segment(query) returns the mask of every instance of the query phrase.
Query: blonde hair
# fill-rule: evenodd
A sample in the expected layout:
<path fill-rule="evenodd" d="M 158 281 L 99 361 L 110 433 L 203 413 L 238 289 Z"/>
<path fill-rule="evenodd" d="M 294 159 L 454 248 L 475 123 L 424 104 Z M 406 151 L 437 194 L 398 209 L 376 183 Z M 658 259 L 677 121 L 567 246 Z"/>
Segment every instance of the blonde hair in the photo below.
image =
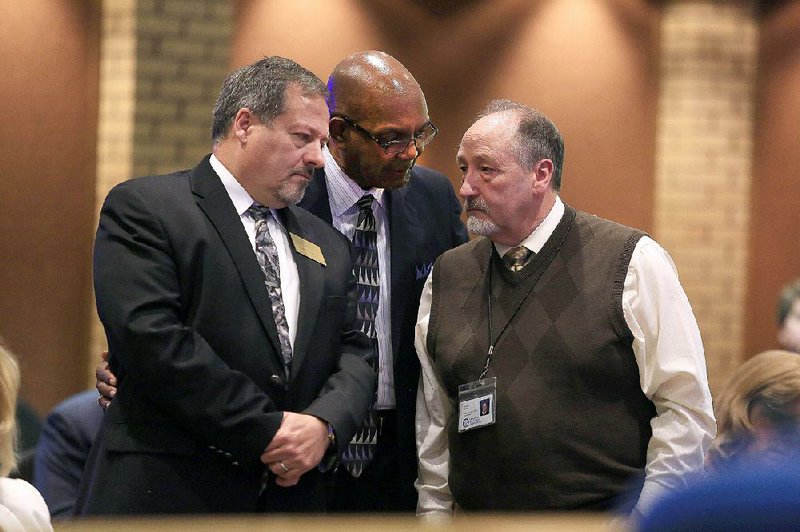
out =
<path fill-rule="evenodd" d="M 800 355 L 785 350 L 769 350 L 756 355 L 737 368 L 717 403 L 718 434 L 709 451 L 708 462 L 711 468 L 716 468 L 725 462 L 747 452 L 754 442 L 755 429 L 751 417 L 753 405 L 759 401 L 765 401 L 772 408 L 792 419 L 796 417 L 791 411 L 793 404 L 800 400 Z"/>
<path fill-rule="evenodd" d="M 17 362 L 13 355 L 0 338 L 0 476 L 4 477 L 8 475 L 10 471 L 16 467 L 16 443 L 17 437 L 16 414 L 16 406 L 20 380 L 20 374 Z"/>

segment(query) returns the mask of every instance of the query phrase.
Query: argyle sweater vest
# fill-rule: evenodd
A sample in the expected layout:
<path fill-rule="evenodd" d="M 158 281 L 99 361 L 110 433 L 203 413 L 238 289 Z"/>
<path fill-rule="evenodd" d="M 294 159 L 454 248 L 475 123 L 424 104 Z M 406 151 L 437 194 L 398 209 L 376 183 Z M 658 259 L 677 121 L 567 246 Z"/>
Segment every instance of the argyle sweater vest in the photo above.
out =
<path fill-rule="evenodd" d="M 640 490 L 655 408 L 640 389 L 638 369 L 631 346 L 633 338 L 622 313 L 622 295 L 625 277 L 635 245 L 644 233 L 567 207 L 564 215 L 544 247 L 521 271 L 513 273 L 504 267 L 489 238 L 479 238 L 442 255 L 433 268 L 433 294 L 427 347 L 457 413 L 459 385 L 478 379 L 486 361 L 489 343 L 488 304 L 491 277 L 492 319 L 491 334 L 497 338 L 487 377 L 497 377 L 496 424 L 459 434 L 455 414 L 449 425 L 450 470 L 449 486 L 457 504 L 466 510 L 512 511 L 578 509 L 608 509 L 637 482 Z"/>

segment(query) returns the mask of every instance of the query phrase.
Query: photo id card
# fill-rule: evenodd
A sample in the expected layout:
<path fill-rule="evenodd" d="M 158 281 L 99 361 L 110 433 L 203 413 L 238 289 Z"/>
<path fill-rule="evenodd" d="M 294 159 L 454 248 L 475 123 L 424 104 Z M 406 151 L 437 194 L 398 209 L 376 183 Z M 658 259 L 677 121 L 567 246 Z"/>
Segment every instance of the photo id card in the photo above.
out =
<path fill-rule="evenodd" d="M 463 432 L 494 424 L 496 420 L 496 376 L 459 385 L 459 402 L 458 431 Z"/>

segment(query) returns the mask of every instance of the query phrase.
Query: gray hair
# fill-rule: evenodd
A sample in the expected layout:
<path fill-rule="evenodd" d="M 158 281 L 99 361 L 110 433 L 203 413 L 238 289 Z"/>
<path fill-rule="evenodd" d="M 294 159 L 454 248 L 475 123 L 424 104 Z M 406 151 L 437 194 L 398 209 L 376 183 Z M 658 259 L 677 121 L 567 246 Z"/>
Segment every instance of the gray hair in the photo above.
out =
<path fill-rule="evenodd" d="M 535 108 L 506 99 L 497 99 L 491 101 L 479 114 L 476 121 L 489 115 L 501 112 L 512 111 L 520 120 L 512 149 L 516 154 L 519 163 L 527 170 L 532 170 L 536 162 L 542 159 L 550 159 L 553 163 L 552 189 L 560 191 L 562 170 L 564 158 L 564 144 L 561 134 L 553 122 L 546 116 Z"/>
<path fill-rule="evenodd" d="M 304 96 L 317 96 L 327 99 L 327 90 L 325 84 L 313 73 L 291 60 L 277 56 L 265 57 L 254 63 L 240 68 L 229 74 L 223 83 L 213 109 L 212 120 L 212 139 L 215 143 L 225 137 L 238 111 L 242 108 L 249 108 L 262 122 L 269 122 L 283 112 L 286 89 L 289 84 L 295 84 L 300 88 Z"/>

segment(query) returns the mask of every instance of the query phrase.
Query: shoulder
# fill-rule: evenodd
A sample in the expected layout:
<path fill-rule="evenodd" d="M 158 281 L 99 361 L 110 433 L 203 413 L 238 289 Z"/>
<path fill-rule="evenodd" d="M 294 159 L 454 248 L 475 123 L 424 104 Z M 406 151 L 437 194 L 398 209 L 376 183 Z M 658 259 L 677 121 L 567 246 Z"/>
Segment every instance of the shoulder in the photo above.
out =
<path fill-rule="evenodd" d="M 615 231 L 629 233 L 637 233 L 642 236 L 646 234 L 644 231 L 636 228 L 627 226 L 618 222 L 606 219 L 593 214 L 578 210 L 576 210 L 576 221 L 583 224 L 611 231 Z"/>
<path fill-rule="evenodd" d="M 190 190 L 190 182 L 193 176 L 195 177 L 199 176 L 206 177 L 216 175 L 208 161 L 208 156 L 207 156 L 193 168 L 179 170 L 165 174 L 140 176 L 131 178 L 121 182 L 112 188 L 112 192 L 129 191 L 143 194 L 152 193 L 157 194 L 166 190 L 185 189 Z"/>
<path fill-rule="evenodd" d="M 29 483 L 20 479 L 0 478 L 0 530 L 53 530 L 50 522 L 49 511 L 45 502 L 40 493 Z"/>
<path fill-rule="evenodd" d="M 405 186 L 411 190 L 440 191 L 449 189 L 452 193 L 453 189 L 452 184 L 448 177 L 442 173 L 426 167 L 420 166 L 415 166 L 412 170 L 410 182 Z"/>
<path fill-rule="evenodd" d="M 151 207 L 159 206 L 164 200 L 169 205 L 174 205 L 176 200 L 182 196 L 191 197 L 191 189 L 189 177 L 191 171 L 186 170 L 170 174 L 145 176 L 132 178 L 117 184 L 109 191 L 105 203 L 110 206 L 120 203 L 124 204 L 141 202 Z"/>
<path fill-rule="evenodd" d="M 83 392 L 76 394 L 59 403 L 48 416 L 46 421 L 46 425 L 57 425 L 66 422 L 68 427 L 73 427 L 86 425 L 99 427 L 101 421 L 103 416 L 103 410 L 97 403 L 98 393 L 94 390 L 88 390 Z"/>
<path fill-rule="evenodd" d="M 616 242 L 628 248 L 632 249 L 641 238 L 648 235 L 644 231 L 582 211 L 576 211 L 575 222 L 578 229 L 583 232 L 589 232 L 592 239 L 597 239 L 604 244 L 610 245 Z"/>
<path fill-rule="evenodd" d="M 437 262 L 446 263 L 460 262 L 470 257 L 480 262 L 485 262 L 485 258 L 491 253 L 492 243 L 490 239 L 486 237 L 477 237 L 447 251 L 442 254 Z"/>

